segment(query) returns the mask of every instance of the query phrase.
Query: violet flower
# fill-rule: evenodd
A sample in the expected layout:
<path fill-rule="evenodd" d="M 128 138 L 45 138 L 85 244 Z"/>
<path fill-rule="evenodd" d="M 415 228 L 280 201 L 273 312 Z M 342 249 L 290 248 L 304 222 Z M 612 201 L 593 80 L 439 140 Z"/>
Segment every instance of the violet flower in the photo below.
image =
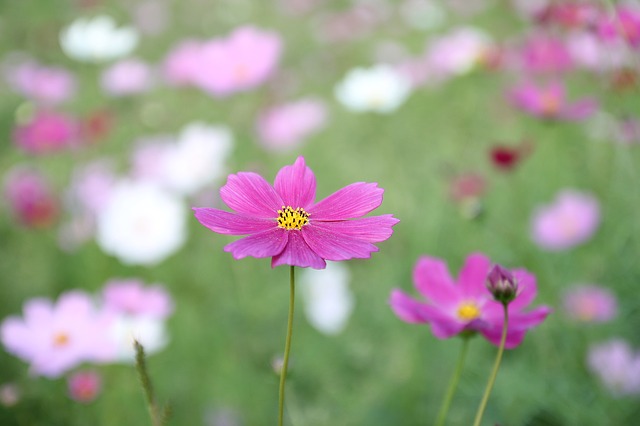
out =
<path fill-rule="evenodd" d="M 426 256 L 421 257 L 416 264 L 413 276 L 416 289 L 425 298 L 424 302 L 413 299 L 401 290 L 393 290 L 390 297 L 390 305 L 395 314 L 402 320 L 409 323 L 423 323 L 430 324 L 432 333 L 439 339 L 445 339 L 467 332 L 479 332 L 492 344 L 499 346 L 504 319 L 503 304 L 494 300 L 492 294 L 487 290 L 486 283 L 491 266 L 490 260 L 483 254 L 476 253 L 468 256 L 457 280 L 452 278 L 444 261 Z M 535 298 L 537 291 L 535 276 L 522 268 L 509 271 L 518 283 L 518 294 L 508 305 L 509 322 L 505 347 L 510 350 L 520 345 L 527 331 L 542 323 L 552 310 L 546 306 L 540 306 L 528 311 L 524 311 Z"/>
<path fill-rule="evenodd" d="M 215 232 L 230 235 L 249 235 L 228 245 L 223 250 L 232 253 L 235 260 L 250 256 L 258 258 L 272 257 L 272 266 L 285 265 L 322 269 L 326 267 L 326 260 L 337 261 L 355 258 L 367 258 L 379 249 L 372 243 L 384 241 L 392 235 L 392 227 L 399 221 L 390 214 L 361 218 L 382 204 L 383 190 L 374 183 L 357 182 L 347 186 L 318 202 L 314 202 L 316 189 L 316 179 L 311 169 L 307 167 L 303 157 L 299 157 L 293 165 L 283 167 L 278 173 L 273 187 L 257 173 L 245 172 L 229 175 L 227 183 L 220 190 L 221 199 L 236 213 L 210 208 L 194 208 L 196 218 L 205 226 Z"/>
<path fill-rule="evenodd" d="M 508 97 L 511 103 L 516 107 L 531 115 L 541 118 L 550 119 L 572 121 L 578 121 L 586 119 L 594 113 L 598 107 L 597 100 L 590 98 L 583 98 L 575 102 L 569 103 L 566 98 L 565 88 L 563 84 L 559 82 L 552 82 L 546 85 L 538 85 L 531 82 L 526 82 L 515 87 L 509 92 Z"/>
<path fill-rule="evenodd" d="M 589 369 L 596 375 L 597 375 L 607 389 L 615 396 L 620 397 L 630 395 L 636 395 L 640 394 L 640 354 L 633 351 L 627 342 L 621 339 L 618 338 L 590 347 L 587 361 Z"/>

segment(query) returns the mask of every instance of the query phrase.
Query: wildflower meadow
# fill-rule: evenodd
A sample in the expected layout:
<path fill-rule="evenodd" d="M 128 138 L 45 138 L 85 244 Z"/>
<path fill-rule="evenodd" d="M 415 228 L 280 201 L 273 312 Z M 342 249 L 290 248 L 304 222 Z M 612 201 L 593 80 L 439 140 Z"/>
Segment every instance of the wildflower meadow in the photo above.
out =
<path fill-rule="evenodd" d="M 640 2 L 605 0 L 273 0 L 25 0 L 0 3 L 0 191 L 0 426 L 170 425 L 239 426 L 404 426 L 427 425 L 575 426 L 634 425 L 640 417 L 640 221 Z"/>

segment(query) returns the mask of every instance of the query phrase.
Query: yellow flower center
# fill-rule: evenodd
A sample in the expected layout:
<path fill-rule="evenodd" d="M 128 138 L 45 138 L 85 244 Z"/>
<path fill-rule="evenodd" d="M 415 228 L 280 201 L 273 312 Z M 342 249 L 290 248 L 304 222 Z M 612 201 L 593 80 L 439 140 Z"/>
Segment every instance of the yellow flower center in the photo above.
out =
<path fill-rule="evenodd" d="M 301 230 L 304 225 L 308 224 L 309 220 L 309 214 L 303 209 L 299 207 L 294 209 L 290 206 L 282 206 L 281 210 L 277 210 L 278 216 L 277 220 L 278 224 L 278 227 L 288 230 Z"/>
<path fill-rule="evenodd" d="M 559 103 L 561 102 L 557 95 L 552 92 L 546 92 L 542 94 L 541 102 L 543 114 L 550 116 L 552 116 L 558 113 L 560 109 L 561 104 Z"/>
<path fill-rule="evenodd" d="M 53 345 L 56 347 L 62 347 L 66 346 L 69 342 L 69 337 L 66 333 L 60 332 L 55 335 L 53 339 Z"/>
<path fill-rule="evenodd" d="M 462 320 L 466 321 L 470 321 L 475 319 L 479 317 L 481 312 L 479 308 L 475 304 L 471 302 L 466 302 L 461 304 L 457 312 L 458 317 Z"/>

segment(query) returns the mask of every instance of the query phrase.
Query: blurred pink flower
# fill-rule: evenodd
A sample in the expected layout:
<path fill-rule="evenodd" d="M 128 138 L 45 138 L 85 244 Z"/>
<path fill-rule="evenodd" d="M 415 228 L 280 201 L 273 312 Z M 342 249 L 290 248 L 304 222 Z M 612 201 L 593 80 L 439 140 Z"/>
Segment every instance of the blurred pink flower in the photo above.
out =
<path fill-rule="evenodd" d="M 0 403 L 5 407 L 11 407 L 17 404 L 21 400 L 22 394 L 21 390 L 17 384 L 9 382 L 4 384 L 0 385 Z"/>
<path fill-rule="evenodd" d="M 203 42 L 196 40 L 185 40 L 173 47 L 171 51 L 165 57 L 162 69 L 164 78 L 169 84 L 176 86 L 191 85 L 195 84 L 195 81 L 200 65 Z"/>
<path fill-rule="evenodd" d="M 556 24 L 568 29 L 583 29 L 592 26 L 597 20 L 601 13 L 600 5 L 594 3 L 577 1 L 571 1 L 567 2 L 550 2 L 537 13 L 536 20 L 542 24 Z M 530 1 L 528 0 L 520 0 L 523 1 Z"/>
<path fill-rule="evenodd" d="M 134 58 L 130 58 L 118 62 L 112 65 L 103 72 L 101 78 L 101 86 L 104 91 L 112 96 L 123 96 L 139 94 L 147 91 L 153 86 L 153 72 L 150 66 L 142 60 Z"/>
<path fill-rule="evenodd" d="M 50 186 L 46 179 L 37 171 L 21 166 L 17 166 L 9 171 L 5 179 L 5 196 L 9 206 L 13 213 L 20 222 L 29 227 L 40 228 L 51 226 L 55 223 L 59 215 L 59 203 Z"/>
<path fill-rule="evenodd" d="M 76 88 L 76 81 L 74 75 L 62 68 L 56 67 L 49 67 L 43 66 L 34 61 L 29 60 L 13 66 L 9 66 L 5 73 L 5 77 L 8 83 L 15 91 L 32 100 L 53 105 L 63 102 L 71 98 L 75 94 Z"/>
<path fill-rule="evenodd" d="M 215 96 L 224 97 L 236 92 L 250 90 L 260 85 L 272 75 L 280 58 L 282 47 L 282 41 L 279 35 L 274 32 L 261 30 L 252 26 L 246 25 L 235 29 L 227 38 L 216 38 L 203 43 L 199 51 L 198 66 L 195 70 L 194 81 L 198 87 Z"/>
<path fill-rule="evenodd" d="M 515 87 L 508 93 L 508 97 L 512 104 L 518 108 L 534 116 L 547 119 L 552 119 L 574 121 L 584 120 L 596 112 L 598 105 L 596 100 L 591 98 L 584 98 L 569 104 L 566 98 L 565 89 L 563 84 L 559 82 L 554 82 L 544 85 L 537 85 L 531 82 L 525 82 Z"/>
<path fill-rule="evenodd" d="M 611 339 L 613 340 L 590 347 L 587 361 L 589 369 L 598 377 L 609 391 L 615 396 L 620 397 L 630 395 L 636 395 L 640 394 L 640 354 L 634 352 L 627 342 L 621 339 Z"/>
<path fill-rule="evenodd" d="M 195 216 L 201 224 L 215 232 L 228 235 L 249 235 L 226 246 L 224 250 L 232 253 L 236 260 L 249 256 L 259 258 L 272 257 L 271 266 L 287 265 L 325 269 L 327 260 L 337 261 L 355 258 L 368 258 L 379 249 L 373 243 L 384 241 L 392 235 L 392 228 L 398 221 L 391 214 L 361 218 L 382 204 L 383 190 L 374 183 L 357 182 L 341 189 L 319 202 L 314 202 L 316 191 L 316 179 L 311 169 L 307 167 L 303 157 L 299 157 L 293 165 L 283 167 L 278 173 L 273 187 L 257 173 L 245 172 L 229 175 L 227 184 L 220 189 L 221 198 L 236 213 L 210 208 L 194 208 Z"/>
<path fill-rule="evenodd" d="M 598 33 L 601 38 L 606 41 L 612 41 L 617 39 L 621 39 L 625 41 L 634 48 L 640 48 L 640 7 L 629 5 L 617 6 L 615 10 L 614 16 L 604 16 L 598 24 Z"/>
<path fill-rule="evenodd" d="M 610 321 L 617 315 L 617 302 L 613 293 L 609 289 L 594 285 L 582 285 L 570 289 L 565 292 L 563 299 L 563 305 L 566 315 L 570 318 L 577 321 L 599 323 Z"/>
<path fill-rule="evenodd" d="M 435 75 L 445 79 L 465 74 L 471 71 L 484 60 L 485 56 L 493 47 L 493 43 L 487 33 L 475 27 L 462 27 L 452 30 L 447 34 L 433 40 L 428 47 L 426 54 L 431 69 Z"/>
<path fill-rule="evenodd" d="M 468 172 L 453 177 L 449 184 L 449 194 L 452 200 L 456 202 L 464 202 L 470 199 L 476 199 L 481 197 L 486 192 L 487 186 L 486 179 L 481 175 L 476 173 Z"/>
<path fill-rule="evenodd" d="M 117 180 L 113 165 L 109 160 L 98 160 L 96 161 L 78 166 L 73 172 L 67 196 L 73 210 L 85 212 L 93 216 L 103 209 L 107 205 L 111 191 L 115 185 Z"/>
<path fill-rule="evenodd" d="M 540 73 L 557 73 L 569 71 L 573 68 L 572 59 L 567 48 L 562 40 L 551 36 L 540 34 L 535 34 L 527 39 L 521 49 L 522 68 L 527 72 Z"/>
<path fill-rule="evenodd" d="M 308 136 L 320 130 L 325 124 L 327 112 L 325 104 L 318 100 L 312 98 L 308 98 L 294 102 L 273 107 L 263 112 L 258 119 L 257 127 L 261 142 L 267 149 L 276 150 L 285 150 L 298 145 Z"/>
<path fill-rule="evenodd" d="M 476 253 L 467 257 L 457 281 L 450 276 L 446 263 L 440 259 L 424 256 L 419 259 L 415 267 L 413 276 L 416 289 L 427 300 L 424 302 L 415 300 L 400 290 L 394 289 L 391 294 L 389 302 L 394 313 L 402 320 L 409 323 L 429 323 L 434 336 L 440 339 L 450 338 L 464 332 L 480 332 L 491 344 L 499 345 L 504 319 L 502 304 L 494 300 L 486 285 L 491 263 L 485 255 Z M 546 306 L 539 306 L 527 312 L 523 311 L 531 304 L 537 293 L 535 276 L 523 269 L 515 269 L 510 271 L 517 281 L 518 293 L 515 299 L 508 305 L 509 316 L 506 349 L 516 348 L 523 340 L 527 331 L 543 322 L 552 310 Z"/>
<path fill-rule="evenodd" d="M 14 140 L 21 149 L 30 154 L 47 154 L 58 151 L 68 149 L 76 145 L 78 141 L 79 131 L 78 123 L 73 119 L 67 116 L 56 112 L 40 110 L 26 123 L 17 126 L 14 130 Z"/>
<path fill-rule="evenodd" d="M 597 199 L 590 194 L 568 189 L 558 193 L 553 203 L 537 208 L 534 213 L 532 221 L 532 238 L 541 248 L 551 251 L 559 251 L 569 249 L 588 240 L 596 230 L 600 221 L 600 207 Z"/>
<path fill-rule="evenodd" d="M 87 370 L 85 371 L 79 371 L 74 373 L 68 377 L 67 382 L 69 396 L 74 400 L 81 403 L 88 403 L 93 401 L 100 395 L 102 384 L 102 380 L 100 374 L 93 370 Z"/>
<path fill-rule="evenodd" d="M 145 286 L 142 281 L 135 279 L 115 279 L 107 282 L 103 288 L 102 295 L 105 308 L 111 311 L 131 315 L 143 315 L 158 318 L 165 318 L 171 314 L 173 310 L 173 302 L 167 291 L 161 285 Z"/>
<path fill-rule="evenodd" d="M 56 378 L 85 361 L 103 362 L 111 349 L 105 338 L 104 323 L 94 306 L 90 296 L 80 291 L 65 292 L 54 304 L 48 299 L 35 298 L 26 302 L 23 309 L 24 318 L 12 316 L 5 319 L 0 326 L 1 340 L 7 351 L 29 363 L 32 373 L 52 378 Z"/>

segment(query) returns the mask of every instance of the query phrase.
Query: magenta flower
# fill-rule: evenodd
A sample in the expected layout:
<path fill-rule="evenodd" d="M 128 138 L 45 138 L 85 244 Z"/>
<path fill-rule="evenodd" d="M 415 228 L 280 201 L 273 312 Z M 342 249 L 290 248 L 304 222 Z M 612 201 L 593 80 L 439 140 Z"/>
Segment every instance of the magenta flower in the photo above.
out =
<path fill-rule="evenodd" d="M 609 41 L 613 41 L 619 38 L 623 39 L 630 45 L 635 48 L 640 48 L 640 8 L 636 8 L 629 6 L 620 6 L 616 8 L 614 16 L 609 16 L 602 19 L 598 26 L 598 35 L 604 40 Z"/>
<path fill-rule="evenodd" d="M 59 213 L 59 201 L 50 186 L 49 182 L 38 172 L 22 166 L 17 166 L 10 170 L 6 177 L 5 186 L 5 197 L 9 206 L 18 220 L 26 226 L 36 228 L 42 228 L 50 226 L 58 219 Z"/>
<path fill-rule="evenodd" d="M 610 341 L 590 347 L 588 357 L 588 366 L 591 371 L 596 374 L 608 390 L 615 396 L 620 397 L 628 395 L 636 395 L 640 394 L 640 353 L 634 352 L 627 342 L 621 339 L 612 339 Z"/>
<path fill-rule="evenodd" d="M 170 296 L 161 285 L 145 286 L 142 281 L 135 279 L 127 279 L 125 280 L 111 280 L 107 282 L 102 292 L 104 307 L 109 310 L 115 312 L 130 315 L 143 315 L 161 319 L 169 316 L 173 310 L 173 302 Z"/>
<path fill-rule="evenodd" d="M 537 34 L 529 38 L 525 43 L 521 50 L 522 64 L 525 71 L 537 73 L 556 73 L 570 71 L 573 66 L 572 58 L 567 48 L 562 40 L 541 34 Z"/>
<path fill-rule="evenodd" d="M 47 154 L 58 151 L 64 150 L 76 145 L 79 134 L 79 125 L 75 120 L 65 115 L 53 112 L 39 111 L 35 115 L 30 121 L 15 128 L 14 135 L 14 139 L 17 145 L 23 150 L 30 154 Z"/>
<path fill-rule="evenodd" d="M 509 99 L 513 105 L 531 115 L 542 118 L 559 120 L 576 121 L 584 120 L 593 114 L 597 110 L 598 106 L 597 101 L 591 98 L 583 98 L 570 104 L 566 99 L 565 89 L 563 84 L 559 82 L 552 82 L 542 87 L 531 82 L 526 82 L 512 89 L 508 95 Z"/>
<path fill-rule="evenodd" d="M 69 395 L 71 399 L 81 403 L 88 403 L 94 401 L 99 396 L 102 385 L 102 380 L 100 375 L 96 371 L 90 370 L 78 371 L 69 376 L 67 382 Z"/>
<path fill-rule="evenodd" d="M 249 235 L 244 238 L 227 245 L 224 250 L 232 253 L 236 260 L 249 256 L 259 258 L 272 257 L 272 266 L 285 265 L 322 269 L 326 267 L 325 260 L 337 261 L 355 258 L 367 258 L 379 249 L 372 243 L 384 241 L 392 235 L 392 227 L 399 221 L 390 214 L 361 218 L 382 204 L 383 190 L 374 183 L 359 182 L 346 186 L 319 202 L 315 202 L 316 180 L 312 170 L 306 166 L 303 156 L 298 158 L 293 165 L 283 167 L 277 174 L 273 187 L 257 174 L 248 172 L 229 175 L 227 183 L 220 190 L 221 198 L 235 213 L 209 208 L 194 208 L 196 218 L 206 227 L 217 233 L 232 235 Z"/>
<path fill-rule="evenodd" d="M 287 104 L 277 106 L 269 109 L 261 114 L 257 123 L 257 127 L 261 142 L 267 149 L 274 150 L 285 150 L 295 146 L 302 142 L 306 137 L 320 130 L 325 124 L 327 112 L 326 107 L 323 102 L 310 98 L 308 98 Z"/>
<path fill-rule="evenodd" d="M 407 323 L 429 323 L 434 336 L 440 339 L 450 338 L 463 332 L 479 332 L 492 344 L 499 346 L 504 319 L 502 303 L 495 301 L 485 285 L 491 268 L 491 262 L 485 255 L 475 253 L 467 257 L 457 281 L 450 276 L 447 266 L 442 260 L 426 256 L 420 258 L 415 267 L 413 276 L 416 288 L 427 301 L 422 302 L 412 298 L 400 290 L 394 289 L 391 294 L 390 301 L 391 308 L 398 317 Z M 540 306 L 528 311 L 524 311 L 536 296 L 537 290 L 535 276 L 523 269 L 515 269 L 510 271 L 517 282 L 518 292 L 516 298 L 508 304 L 509 320 L 505 348 L 510 349 L 517 347 L 523 340 L 528 330 L 542 323 L 552 310 L 546 306 Z"/>
<path fill-rule="evenodd" d="M 611 320 L 617 315 L 617 302 L 615 296 L 609 289 L 594 285 L 581 285 L 570 289 L 564 294 L 563 301 L 563 305 L 566 315 L 570 318 L 576 321 L 594 323 L 603 323 Z"/>
<path fill-rule="evenodd" d="M 552 251 L 559 251 L 568 249 L 585 242 L 591 237 L 598 227 L 600 220 L 600 210 L 598 200 L 589 194 L 573 190 L 562 190 L 552 204 L 537 208 L 532 219 L 532 237 L 535 243 L 544 249 Z"/>

